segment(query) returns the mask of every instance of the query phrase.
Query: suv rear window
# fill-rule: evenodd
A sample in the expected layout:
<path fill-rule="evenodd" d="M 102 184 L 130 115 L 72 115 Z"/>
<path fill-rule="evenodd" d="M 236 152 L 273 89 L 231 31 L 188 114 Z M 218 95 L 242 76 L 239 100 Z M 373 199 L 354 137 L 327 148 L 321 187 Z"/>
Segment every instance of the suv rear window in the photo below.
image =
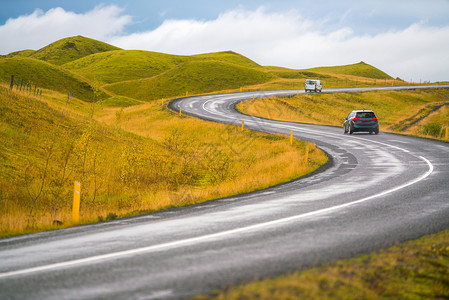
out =
<path fill-rule="evenodd" d="M 375 118 L 375 114 L 372 112 L 357 112 L 356 117 L 361 118 Z"/>

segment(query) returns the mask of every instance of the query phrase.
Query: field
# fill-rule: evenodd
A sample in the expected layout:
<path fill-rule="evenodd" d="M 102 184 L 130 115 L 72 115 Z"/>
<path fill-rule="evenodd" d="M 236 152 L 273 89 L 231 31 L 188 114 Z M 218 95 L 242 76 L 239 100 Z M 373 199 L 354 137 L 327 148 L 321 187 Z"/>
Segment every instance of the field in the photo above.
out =
<path fill-rule="evenodd" d="M 0 137 L 2 141 L 0 167 L 0 236 L 71 226 L 71 208 L 73 196 L 73 182 L 78 179 L 82 184 L 81 224 L 143 213 L 175 206 L 180 206 L 259 189 L 298 177 L 312 171 L 325 162 L 328 158 L 313 146 L 308 166 L 303 163 L 305 143 L 297 140 L 291 147 L 288 137 L 256 133 L 248 130 L 240 131 L 237 127 L 206 122 L 189 117 L 179 117 L 159 102 L 134 105 L 127 108 L 107 107 L 84 102 L 76 99 L 67 107 L 63 101 L 55 101 L 53 97 L 42 99 L 0 87 Z M 129 97 L 120 101 L 129 106 Z"/>
<path fill-rule="evenodd" d="M 447 267 L 449 263 L 449 231 L 444 231 L 437 234 L 426 236 L 417 240 L 403 243 L 390 248 L 366 255 L 300 271 L 281 277 L 259 281 L 231 288 L 225 291 L 218 291 L 213 295 L 198 296 L 193 299 L 199 300 L 214 299 L 218 300 L 251 299 L 258 299 L 262 300 L 277 299 L 281 300 L 294 299 L 406 299 L 414 300 L 423 299 L 447 299 L 449 295 L 449 272 Z"/>
<path fill-rule="evenodd" d="M 298 122 L 337 126 L 342 126 L 343 120 L 354 109 L 367 109 L 374 110 L 379 118 L 381 131 L 398 133 L 438 139 L 445 139 L 445 127 L 449 126 L 449 91 L 445 89 L 429 89 L 428 90 L 386 91 L 328 94 L 314 94 L 284 97 L 274 97 L 241 102 L 238 106 L 239 110 L 247 114 L 280 120 Z"/>

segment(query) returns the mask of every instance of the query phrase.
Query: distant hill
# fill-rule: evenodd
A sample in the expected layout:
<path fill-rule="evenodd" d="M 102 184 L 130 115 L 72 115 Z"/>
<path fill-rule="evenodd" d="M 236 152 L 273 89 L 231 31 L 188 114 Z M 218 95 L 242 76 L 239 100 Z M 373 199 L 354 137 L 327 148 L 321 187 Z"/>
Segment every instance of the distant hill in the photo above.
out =
<path fill-rule="evenodd" d="M 120 105 L 127 106 L 147 101 L 180 96 L 186 93 L 195 94 L 234 90 L 247 87 L 261 89 L 301 89 L 306 78 L 314 78 L 326 81 L 326 87 L 344 82 L 340 79 L 345 78 L 345 84 L 353 86 L 365 79 L 388 79 L 392 79 L 389 75 L 374 67 L 363 62 L 344 66 L 322 67 L 300 70 L 277 67 L 262 66 L 242 55 L 231 51 L 201 54 L 189 56 L 173 55 L 149 51 L 133 50 L 124 50 L 102 42 L 80 36 L 76 36 L 62 39 L 36 51 L 30 50 L 17 51 L 0 57 L 0 82 L 9 83 L 10 76 L 14 75 L 41 87 L 65 93 L 72 91 L 75 97 L 85 101 L 93 101 L 93 91 L 96 90 L 95 100 L 104 100 L 111 97 L 106 103 L 111 106 Z"/>
<path fill-rule="evenodd" d="M 319 67 L 315 68 L 307 69 L 307 71 L 314 72 L 329 74 L 340 74 L 357 76 L 366 78 L 379 79 L 392 79 L 392 77 L 380 70 L 370 65 L 363 62 L 354 64 L 341 66 L 327 67 Z"/>
<path fill-rule="evenodd" d="M 261 68 L 261 66 L 249 59 L 239 54 L 230 51 L 204 54 L 191 56 L 184 56 L 172 55 L 148 51 L 130 50 L 118 50 L 94 54 L 63 65 L 63 67 L 83 75 L 91 79 L 104 83 L 114 83 L 123 81 L 147 78 L 155 76 L 172 69 L 176 68 L 182 64 L 196 61 L 209 62 L 221 62 L 236 66 L 240 66 L 252 68 Z"/>
<path fill-rule="evenodd" d="M 29 83 L 40 88 L 48 89 L 60 92 L 66 94 L 71 90 L 75 97 L 85 101 L 93 101 L 93 87 L 87 82 L 79 76 L 68 71 L 62 68 L 43 61 L 27 57 L 16 56 L 11 58 L 4 58 L 0 59 L 0 82 L 9 83 L 12 74 L 15 78 L 15 84 L 17 84 L 19 77 L 24 83 Z M 100 91 L 96 96 L 97 99 L 103 99 L 108 96 Z"/>
<path fill-rule="evenodd" d="M 0 58 L 10 58 L 18 56 L 23 57 L 28 57 L 34 53 L 36 51 L 34 50 L 20 50 L 22 51 L 18 51 L 10 53 L 6 55 L 0 55 Z"/>
<path fill-rule="evenodd" d="M 151 77 L 162 73 L 190 60 L 189 56 L 178 56 L 148 51 L 130 50 L 118 50 L 94 54 L 63 65 L 64 68 L 71 70 L 88 78 L 103 83 L 112 83 L 124 81 Z"/>
<path fill-rule="evenodd" d="M 264 83 L 275 78 L 274 76 L 262 70 L 227 63 L 220 61 L 192 61 L 180 65 L 161 74 L 147 79 L 126 81 L 104 86 L 106 90 L 117 94 L 143 100 L 148 100 L 166 98 L 180 96 L 188 92 L 191 94 L 196 93 L 204 93 L 232 89 L 237 89 L 243 86 Z"/>
<path fill-rule="evenodd" d="M 59 40 L 51 44 L 32 53 L 29 57 L 45 61 L 57 65 L 62 65 L 64 64 L 92 54 L 115 50 L 119 50 L 120 48 L 92 39 L 80 36 L 76 36 Z"/>

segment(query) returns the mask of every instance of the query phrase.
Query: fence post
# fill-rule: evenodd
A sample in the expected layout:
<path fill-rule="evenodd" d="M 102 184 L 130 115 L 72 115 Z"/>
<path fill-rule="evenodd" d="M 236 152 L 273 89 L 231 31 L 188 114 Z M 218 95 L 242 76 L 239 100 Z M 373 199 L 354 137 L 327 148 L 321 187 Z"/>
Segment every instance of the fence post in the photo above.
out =
<path fill-rule="evenodd" d="M 10 86 L 10 90 L 12 90 L 14 85 L 14 75 L 11 75 Z"/>
<path fill-rule="evenodd" d="M 75 181 L 74 184 L 74 197 L 72 211 L 72 221 L 78 223 L 79 221 L 80 201 L 81 184 L 79 182 Z"/>

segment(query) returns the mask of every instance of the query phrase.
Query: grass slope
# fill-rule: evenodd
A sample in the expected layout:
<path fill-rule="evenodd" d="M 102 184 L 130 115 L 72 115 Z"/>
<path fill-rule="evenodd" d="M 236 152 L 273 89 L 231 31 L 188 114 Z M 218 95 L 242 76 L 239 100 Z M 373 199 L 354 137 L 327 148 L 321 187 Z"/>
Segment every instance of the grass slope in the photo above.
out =
<path fill-rule="evenodd" d="M 0 188 L 0 236 L 56 228 L 60 226 L 52 221 L 64 222 L 64 226 L 71 226 L 71 202 L 73 198 L 73 180 L 82 182 L 81 223 L 95 222 L 114 217 L 132 215 L 174 206 L 180 206 L 259 189 L 298 177 L 312 171 L 325 162 L 328 158 L 320 151 L 310 144 L 309 164 L 303 164 L 305 142 L 295 141 L 291 146 L 287 136 L 274 136 L 246 130 L 241 131 L 238 127 L 208 122 L 188 117 L 180 117 L 157 102 L 136 105 L 136 100 L 118 96 L 112 104 L 105 101 L 103 109 L 75 99 L 69 106 L 61 105 L 57 99 L 35 97 L 9 90 L 5 85 L 0 85 Z M 88 107 L 95 108 L 95 118 L 91 118 Z M 134 105 L 127 108 L 113 108 L 115 102 L 123 106 Z"/>
<path fill-rule="evenodd" d="M 190 94 L 196 94 L 233 89 L 237 89 L 243 86 L 262 83 L 269 81 L 275 77 L 267 72 L 219 61 L 192 61 L 178 66 L 157 76 L 147 79 L 123 82 L 105 86 L 106 89 L 114 93 L 146 101 L 185 95 L 187 91 Z"/>
<path fill-rule="evenodd" d="M 74 37 L 65 38 L 55 42 L 32 53 L 30 57 L 48 62 L 57 65 L 61 65 L 95 53 L 110 51 L 115 50 L 119 50 L 120 48 L 95 40 L 81 36 L 76 36 Z"/>
<path fill-rule="evenodd" d="M 393 91 L 383 91 L 359 93 L 317 94 L 283 97 L 274 97 L 262 99 L 255 101 L 247 101 L 239 103 L 238 108 L 245 113 L 258 116 L 286 121 L 300 122 L 325 125 L 342 126 L 343 120 L 353 109 L 369 109 L 374 110 L 379 118 L 381 131 L 399 132 L 405 125 L 409 125 L 404 132 L 410 134 L 429 137 L 442 138 L 443 134 L 442 128 L 449 125 L 449 119 L 447 115 L 447 105 L 449 105 L 449 89 L 430 89 L 428 90 Z M 419 117 L 423 120 L 412 126 L 411 122 Z M 441 108 L 433 111 L 429 108 L 437 106 Z"/>
<path fill-rule="evenodd" d="M 0 55 L 0 58 L 11 58 L 17 56 L 25 57 L 29 57 L 31 55 L 36 51 L 34 50 L 20 50 L 22 51 L 18 51 L 10 53 L 6 55 Z"/>
<path fill-rule="evenodd" d="M 102 83 L 112 83 L 150 77 L 160 74 L 175 67 L 180 64 L 189 60 L 189 57 L 170 55 L 161 53 L 135 50 L 118 50 L 94 54 L 63 65 L 63 67 L 76 72 L 93 80 L 96 80 Z"/>
<path fill-rule="evenodd" d="M 191 56 L 179 56 L 147 51 L 131 50 L 122 50 L 96 54 L 65 64 L 65 68 L 72 70 L 89 78 L 106 84 L 152 77 L 173 69 L 185 63 L 200 62 L 209 62 L 213 63 L 218 62 L 226 63 L 237 66 L 251 68 L 261 68 L 258 64 L 239 54 L 230 51 L 204 54 Z"/>
<path fill-rule="evenodd" d="M 193 297 L 197 300 L 215 299 L 219 300 L 250 299 L 270 300 L 305 299 L 403 299 L 411 300 L 428 299 L 449 299 L 449 230 L 440 233 L 426 236 L 415 241 L 406 242 L 393 247 L 370 254 L 317 267 L 272 279 L 263 280 L 240 286 L 232 287 L 225 291 L 218 292 L 214 295 Z"/>
<path fill-rule="evenodd" d="M 0 58 L 0 82 L 9 84 L 10 82 L 11 75 L 14 75 L 15 79 L 15 84 L 16 86 L 19 78 L 25 83 L 31 83 L 33 87 L 37 86 L 37 88 L 57 91 L 66 94 L 71 91 L 74 96 L 85 101 L 92 101 L 93 97 L 94 89 L 89 83 L 85 81 L 77 75 L 70 72 L 60 67 L 38 60 L 30 58 L 18 56 L 10 58 Z M 103 92 L 98 91 L 96 97 L 98 99 L 103 99 L 107 97 Z"/>
<path fill-rule="evenodd" d="M 207 60 L 212 60 L 224 62 L 241 66 L 253 68 L 262 68 L 260 65 L 244 56 L 240 54 L 236 53 L 232 51 L 225 51 L 223 52 L 219 52 L 203 54 L 196 55 L 190 56 L 194 59 Z"/>
<path fill-rule="evenodd" d="M 130 51 L 120 49 L 107 44 L 79 36 L 59 40 L 35 52 L 27 50 L 5 56 L 17 60 L 28 56 L 49 62 L 78 75 L 84 87 L 64 84 L 65 88 L 54 82 L 55 76 L 49 72 L 33 72 L 32 79 L 27 78 L 29 74 L 23 73 L 16 75 L 35 82 L 45 82 L 41 87 L 47 87 L 61 92 L 74 91 L 75 96 L 86 101 L 94 97 L 88 86 L 95 86 L 95 90 L 100 91 L 95 99 L 103 100 L 108 97 L 103 93 L 113 96 L 117 95 L 135 100 L 130 101 L 117 101 L 117 105 L 112 102 L 119 98 L 112 98 L 108 103 L 113 106 L 119 106 L 121 102 L 126 106 L 133 102 L 145 101 L 182 96 L 188 91 L 189 95 L 219 91 L 237 91 L 241 88 L 248 90 L 273 89 L 295 89 L 302 88 L 306 78 L 322 79 L 326 87 L 377 85 L 376 79 L 384 79 L 386 84 L 391 77 L 379 70 L 363 62 L 351 65 L 336 67 L 324 67 L 305 70 L 295 70 L 277 67 L 263 67 L 251 60 L 237 53 L 231 51 L 185 56 L 172 55 L 147 51 L 134 50 Z M 8 74 L 3 74 L 2 82 L 7 82 L 14 68 L 9 68 Z M 31 65 L 36 64 L 28 60 Z"/>
<path fill-rule="evenodd" d="M 321 67 L 313 68 L 305 70 L 306 71 L 325 74 L 337 74 L 350 75 L 367 78 L 378 79 L 392 79 L 392 77 L 380 70 L 370 65 L 363 62 L 354 64 L 341 66 L 329 67 Z"/>

